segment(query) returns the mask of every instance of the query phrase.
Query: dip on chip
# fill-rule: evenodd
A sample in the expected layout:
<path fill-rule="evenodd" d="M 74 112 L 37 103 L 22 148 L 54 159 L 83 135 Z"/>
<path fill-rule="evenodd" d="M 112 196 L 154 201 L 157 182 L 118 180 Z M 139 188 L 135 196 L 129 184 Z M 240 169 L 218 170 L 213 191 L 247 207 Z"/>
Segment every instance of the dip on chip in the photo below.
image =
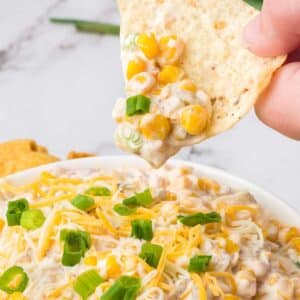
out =
<path fill-rule="evenodd" d="M 229 129 L 239 121 L 251 108 L 258 97 L 269 83 L 275 70 L 283 64 L 285 57 L 267 58 L 257 57 L 246 49 L 242 42 L 242 30 L 258 12 L 242 0 L 125 0 L 118 0 L 121 16 L 121 52 L 125 81 L 126 97 L 118 100 L 113 111 L 113 117 L 118 124 L 115 136 L 116 144 L 123 150 L 137 154 L 147 160 L 151 165 L 158 167 L 183 147 L 195 144 Z"/>

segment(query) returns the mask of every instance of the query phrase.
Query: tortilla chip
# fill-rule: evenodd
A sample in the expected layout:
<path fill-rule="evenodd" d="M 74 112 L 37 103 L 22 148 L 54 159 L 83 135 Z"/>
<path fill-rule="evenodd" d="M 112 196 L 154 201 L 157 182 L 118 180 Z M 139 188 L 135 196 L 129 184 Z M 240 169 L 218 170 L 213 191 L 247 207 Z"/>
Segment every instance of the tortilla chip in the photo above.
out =
<path fill-rule="evenodd" d="M 75 159 L 83 158 L 87 157 L 91 157 L 96 156 L 96 155 L 92 153 L 82 152 L 80 152 L 72 151 L 68 153 L 67 158 L 68 160 Z"/>
<path fill-rule="evenodd" d="M 211 123 L 206 133 L 194 142 L 199 141 L 227 130 L 239 121 L 252 107 L 258 97 L 269 83 L 275 70 L 283 64 L 285 57 L 267 58 L 258 57 L 248 51 L 242 44 L 242 32 L 247 23 L 259 12 L 241 0 L 118 0 L 121 16 L 121 38 L 133 33 L 152 32 L 161 36 L 174 34 L 180 37 L 186 44 L 186 49 L 181 65 L 189 77 L 195 82 L 199 89 L 204 90 L 212 99 L 213 113 Z"/>
<path fill-rule="evenodd" d="M 45 147 L 38 145 L 35 141 L 31 140 L 14 140 L 16 141 L 11 141 L 0 144 L 0 177 L 8 175 L 19 171 L 38 166 L 45 164 L 51 163 L 59 160 L 57 157 L 50 155 Z"/>

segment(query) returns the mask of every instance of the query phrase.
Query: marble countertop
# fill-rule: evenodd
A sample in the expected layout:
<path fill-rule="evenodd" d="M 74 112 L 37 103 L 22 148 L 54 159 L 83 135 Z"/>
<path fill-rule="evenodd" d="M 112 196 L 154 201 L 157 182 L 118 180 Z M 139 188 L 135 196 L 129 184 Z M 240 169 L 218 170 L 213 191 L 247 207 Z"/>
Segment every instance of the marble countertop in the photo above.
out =
<path fill-rule="evenodd" d="M 0 141 L 19 138 L 32 138 L 47 146 L 50 151 L 62 157 L 71 149 L 98 153 L 100 155 L 121 153 L 114 147 L 112 136 L 114 125 L 110 115 L 114 100 L 123 93 L 122 88 L 123 84 L 119 56 L 119 42 L 117 37 L 108 37 L 77 33 L 72 27 L 55 25 L 48 22 L 49 16 L 118 22 L 119 18 L 115 2 L 111 0 L 29 0 L 25 1 L 11 0 L 0 2 Z M 251 113 L 231 131 L 191 149 L 185 149 L 180 153 L 179 157 L 217 167 L 256 183 L 289 203 L 300 210 L 300 143 L 286 138 L 268 129 L 256 119 L 255 114 Z"/>

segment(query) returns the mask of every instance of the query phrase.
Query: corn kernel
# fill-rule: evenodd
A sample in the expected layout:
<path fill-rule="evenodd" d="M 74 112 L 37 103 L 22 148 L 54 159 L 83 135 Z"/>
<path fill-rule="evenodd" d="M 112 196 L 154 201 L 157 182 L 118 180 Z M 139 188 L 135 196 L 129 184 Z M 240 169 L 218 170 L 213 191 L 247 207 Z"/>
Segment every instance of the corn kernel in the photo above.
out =
<path fill-rule="evenodd" d="M 286 241 L 288 242 L 294 238 L 298 237 L 300 236 L 299 231 L 296 227 L 292 227 L 287 231 L 286 236 Z"/>
<path fill-rule="evenodd" d="M 183 71 L 179 68 L 175 66 L 169 65 L 168 65 L 164 67 L 163 68 L 158 75 L 158 82 L 162 84 L 166 84 L 173 83 L 179 80 L 182 75 L 183 75 Z"/>
<path fill-rule="evenodd" d="M 23 294 L 19 292 L 16 292 L 12 293 L 12 294 L 8 296 L 8 300 L 24 300 L 28 299 L 26 297 L 22 295 Z"/>
<path fill-rule="evenodd" d="M 188 92 L 195 93 L 196 93 L 197 89 L 196 85 L 190 80 L 184 80 L 181 84 L 180 86 L 181 90 Z"/>
<path fill-rule="evenodd" d="M 229 294 L 225 294 L 223 299 L 226 300 L 240 300 L 240 297 L 239 297 L 235 295 Z"/>
<path fill-rule="evenodd" d="M 300 238 L 295 238 L 290 241 L 290 242 L 292 246 L 297 252 L 299 255 L 300 253 Z"/>
<path fill-rule="evenodd" d="M 284 228 L 279 231 L 278 238 L 279 242 L 283 245 L 291 241 L 292 239 L 300 237 L 300 233 L 298 229 L 295 227 L 288 227 Z"/>
<path fill-rule="evenodd" d="M 166 139 L 169 134 L 171 130 L 171 125 L 168 119 L 162 115 L 156 114 L 149 114 L 145 116 L 144 116 L 141 121 L 140 126 L 141 131 L 144 137 L 151 140 L 162 140 Z"/>
<path fill-rule="evenodd" d="M 127 79 L 131 79 L 133 76 L 137 74 L 145 71 L 146 69 L 146 65 L 144 61 L 138 58 L 137 59 L 131 60 L 128 62 L 127 69 Z"/>
<path fill-rule="evenodd" d="M 171 36 L 166 36 L 161 38 L 159 42 L 159 46 L 161 53 L 159 60 L 160 64 L 162 65 L 177 64 L 182 55 L 184 50 L 184 44 L 177 36 L 173 35 Z"/>
<path fill-rule="evenodd" d="M 263 228 L 263 233 L 265 238 L 273 242 L 276 242 L 278 238 L 278 233 L 280 229 L 280 225 L 277 221 L 273 220 L 272 220 L 269 222 Z"/>
<path fill-rule="evenodd" d="M 86 265 L 93 266 L 97 265 L 97 257 L 95 256 L 87 256 L 86 258 L 85 256 L 84 262 Z"/>
<path fill-rule="evenodd" d="M 2 231 L 3 227 L 4 229 L 5 221 L 4 220 L 0 218 L 0 231 Z"/>
<path fill-rule="evenodd" d="M 143 53 L 147 58 L 152 59 L 159 55 L 159 47 L 155 37 L 153 33 L 149 34 L 143 33 L 137 37 L 137 42 L 136 42 L 138 47 Z"/>
<path fill-rule="evenodd" d="M 217 182 L 211 179 L 205 178 L 199 178 L 198 181 L 198 185 L 199 189 L 203 191 L 208 192 L 215 191 L 213 192 L 217 193 L 219 192 L 221 187 L 220 186 Z"/>
<path fill-rule="evenodd" d="M 238 249 L 240 249 L 238 244 L 234 243 L 232 240 L 228 239 L 226 241 L 226 245 L 225 249 L 227 253 L 232 254 L 238 251 L 240 250 Z"/>
<path fill-rule="evenodd" d="M 191 135 L 198 135 L 202 133 L 206 127 L 208 122 L 208 113 L 205 108 L 200 105 L 194 105 L 186 107 L 182 110 L 180 122 L 182 127 Z"/>
<path fill-rule="evenodd" d="M 116 278 L 120 276 L 121 272 L 121 268 L 119 264 L 117 262 L 115 256 L 109 256 L 107 259 L 107 277 L 110 278 Z"/>

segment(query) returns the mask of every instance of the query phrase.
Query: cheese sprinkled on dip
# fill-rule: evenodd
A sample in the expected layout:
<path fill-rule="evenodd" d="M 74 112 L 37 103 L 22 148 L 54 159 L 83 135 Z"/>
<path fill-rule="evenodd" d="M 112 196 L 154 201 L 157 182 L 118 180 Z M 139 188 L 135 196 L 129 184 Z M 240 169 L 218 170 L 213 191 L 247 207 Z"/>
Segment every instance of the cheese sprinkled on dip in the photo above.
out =
<path fill-rule="evenodd" d="M 197 300 L 202 299 L 215 300 L 258 299 L 295 300 L 300 299 L 300 232 L 298 228 L 286 226 L 268 215 L 249 193 L 235 190 L 200 174 L 189 168 L 175 168 L 166 166 L 157 171 L 146 168 L 126 168 L 113 170 L 95 169 L 58 169 L 40 174 L 39 179 L 22 186 L 15 186 L 6 180 L 0 183 L 0 299 L 9 300 L 16 299 L 39 300 L 43 299 L 140 300 L 173 300 L 178 299 Z"/>

